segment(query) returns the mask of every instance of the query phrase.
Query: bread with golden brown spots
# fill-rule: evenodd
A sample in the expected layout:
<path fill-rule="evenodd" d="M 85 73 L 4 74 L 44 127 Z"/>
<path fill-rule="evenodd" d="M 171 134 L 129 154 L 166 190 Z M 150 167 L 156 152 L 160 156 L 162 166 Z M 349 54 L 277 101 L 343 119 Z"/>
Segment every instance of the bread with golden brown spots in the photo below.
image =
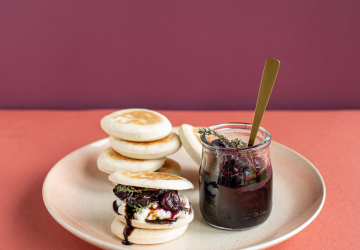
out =
<path fill-rule="evenodd" d="M 117 171 L 109 175 L 109 180 L 115 183 L 128 186 L 133 186 L 138 187 L 158 189 L 171 190 L 182 190 L 193 189 L 194 187 L 192 183 L 186 179 L 182 177 L 176 175 L 164 173 L 157 172 L 139 171 L 135 172 L 131 171 Z"/>
<path fill-rule="evenodd" d="M 130 141 L 149 141 L 158 140 L 163 138 L 167 136 L 171 132 L 172 126 L 169 120 L 163 115 L 155 111 L 150 110 L 146 109 L 124 109 L 112 113 L 102 118 L 101 122 L 101 126 L 104 131 L 113 137 Z"/>
<path fill-rule="evenodd" d="M 133 171 L 148 171 L 152 172 L 157 170 L 163 167 L 166 159 L 165 157 L 156 159 L 147 160 L 135 159 L 124 156 L 120 154 L 115 151 L 110 147 L 104 150 L 99 156 L 97 160 L 98 169 L 103 172 L 110 174 L 116 171 L 124 171 L 128 170 Z"/>
<path fill-rule="evenodd" d="M 175 133 L 171 132 L 169 135 L 162 139 L 148 142 L 140 142 L 128 141 L 120 139 L 114 138 L 116 137 L 111 136 L 109 141 L 113 149 L 119 153 L 125 156 L 136 159 L 155 159 L 165 157 L 169 155 L 173 154 L 179 150 L 181 146 L 181 142 L 179 136 Z"/>

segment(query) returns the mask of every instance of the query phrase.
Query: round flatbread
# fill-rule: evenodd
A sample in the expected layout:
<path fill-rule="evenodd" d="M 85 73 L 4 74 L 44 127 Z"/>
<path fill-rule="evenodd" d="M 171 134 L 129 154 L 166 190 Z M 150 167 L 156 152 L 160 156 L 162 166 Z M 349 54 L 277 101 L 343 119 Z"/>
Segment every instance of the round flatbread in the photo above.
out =
<path fill-rule="evenodd" d="M 193 220 L 194 216 L 194 212 L 193 212 L 186 218 L 179 218 L 174 222 L 170 224 L 159 224 L 144 222 L 146 221 L 131 220 L 131 224 L 133 227 L 145 229 L 155 229 L 153 230 L 166 229 L 180 227 L 188 224 Z M 116 214 L 117 219 L 126 224 L 126 220 L 123 215 L 119 214 Z"/>
<path fill-rule="evenodd" d="M 158 244 L 170 241 L 182 235 L 186 231 L 188 224 L 179 227 L 168 229 L 159 230 L 147 229 L 143 229 L 135 228 L 134 230 L 128 238 L 129 241 L 136 244 Z M 120 221 L 116 217 L 111 225 L 111 231 L 118 237 L 124 240 L 123 231 L 126 225 Z"/>
<path fill-rule="evenodd" d="M 158 140 L 163 138 L 167 136 L 171 132 L 172 126 L 169 120 L 163 115 L 157 112 L 151 110 L 143 109 L 124 109 L 113 113 L 102 118 L 101 122 L 101 126 L 104 131 L 113 137 L 130 141 L 149 141 Z"/>
<path fill-rule="evenodd" d="M 168 158 L 166 158 L 164 165 L 160 168 L 156 170 L 156 172 L 165 173 L 176 175 L 182 176 L 181 175 L 181 167 L 179 163 L 172 159 Z"/>
<path fill-rule="evenodd" d="M 164 164 L 166 159 L 165 157 L 157 159 L 148 160 L 144 160 L 129 158 L 120 154 L 115 151 L 110 147 L 102 152 L 99 156 L 97 160 L 97 164 L 100 171 L 110 174 L 116 171 L 124 171 L 128 170 L 133 171 L 147 171 L 152 172 L 157 170 L 161 168 Z"/>
<path fill-rule="evenodd" d="M 130 186 L 149 188 L 161 189 L 170 190 L 180 190 L 193 189 L 194 187 L 192 183 L 186 179 L 182 177 L 175 175 L 164 173 L 153 172 L 141 171 L 136 172 L 130 171 L 117 171 L 109 175 L 109 180 L 116 184 L 120 184 Z"/>
<path fill-rule="evenodd" d="M 125 156 L 136 159 L 153 159 L 162 158 L 167 156 L 173 154 L 179 150 L 181 146 L 181 142 L 179 136 L 175 133 L 171 132 L 169 135 L 162 139 L 149 142 L 140 142 L 128 141 L 120 139 L 114 138 L 116 137 L 111 136 L 109 141 L 113 149 L 119 153 Z"/>
<path fill-rule="evenodd" d="M 200 135 L 196 129 L 190 125 L 186 124 L 184 124 L 180 126 L 179 131 L 179 135 L 182 143 L 185 149 L 190 156 L 195 162 L 199 167 L 201 163 L 202 149 L 202 147 L 200 137 Z"/>

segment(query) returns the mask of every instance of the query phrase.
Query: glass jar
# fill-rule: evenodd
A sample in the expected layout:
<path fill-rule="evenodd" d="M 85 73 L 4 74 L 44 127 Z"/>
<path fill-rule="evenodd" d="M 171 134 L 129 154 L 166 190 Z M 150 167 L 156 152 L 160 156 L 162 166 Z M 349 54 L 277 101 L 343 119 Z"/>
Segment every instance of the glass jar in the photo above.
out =
<path fill-rule="evenodd" d="M 242 230 L 254 228 L 266 221 L 270 214 L 272 207 L 272 169 L 269 152 L 269 146 L 271 142 L 271 134 L 265 129 L 260 127 L 257 134 L 254 146 L 241 148 L 231 148 L 219 147 L 211 145 L 211 141 L 218 138 L 213 135 L 201 134 L 202 156 L 199 175 L 200 197 L 200 208 L 203 218 L 211 225 L 220 229 L 235 230 Z M 226 123 L 209 127 L 212 131 L 216 131 L 230 140 L 237 138 L 247 143 L 250 135 L 251 128 L 251 124 L 241 123 Z"/>

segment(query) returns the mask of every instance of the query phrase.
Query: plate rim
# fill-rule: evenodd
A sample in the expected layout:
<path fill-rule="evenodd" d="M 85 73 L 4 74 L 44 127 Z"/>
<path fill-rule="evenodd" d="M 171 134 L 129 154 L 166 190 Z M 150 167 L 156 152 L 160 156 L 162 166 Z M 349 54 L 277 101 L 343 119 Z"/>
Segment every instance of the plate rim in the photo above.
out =
<path fill-rule="evenodd" d="M 116 250 L 127 250 L 127 248 L 123 248 L 120 246 L 113 245 L 94 238 L 74 228 L 62 221 L 58 215 L 52 210 L 47 202 L 45 195 L 45 189 L 48 181 L 52 173 L 59 165 L 65 158 L 69 157 L 74 154 L 86 147 L 92 146 L 97 147 L 101 146 L 108 142 L 109 138 L 104 138 L 83 146 L 73 151 L 66 155 L 57 162 L 50 170 L 47 174 L 44 180 L 42 188 L 42 195 L 44 203 L 46 208 L 50 214 L 60 225 L 73 234 L 79 238 L 93 245 L 98 247 L 111 249 Z M 318 215 L 322 209 L 325 202 L 326 194 L 326 190 L 325 183 L 320 173 L 316 167 L 306 158 L 302 155 L 296 151 L 278 142 L 272 140 L 271 142 L 285 149 L 298 156 L 306 162 L 315 172 L 320 181 L 322 189 L 323 196 L 321 202 L 319 206 L 313 215 L 304 223 L 300 226 L 288 233 L 280 237 L 270 241 L 258 245 L 239 249 L 246 250 L 253 250 L 262 249 L 273 246 L 282 242 L 290 238 L 295 235 L 301 231 L 311 223 Z"/>

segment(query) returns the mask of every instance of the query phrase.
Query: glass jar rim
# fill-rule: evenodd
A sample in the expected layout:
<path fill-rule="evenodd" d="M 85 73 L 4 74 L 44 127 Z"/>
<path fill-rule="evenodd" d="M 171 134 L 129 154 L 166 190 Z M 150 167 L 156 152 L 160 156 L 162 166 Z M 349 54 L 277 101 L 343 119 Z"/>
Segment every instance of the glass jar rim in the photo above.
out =
<path fill-rule="evenodd" d="M 271 142 L 271 135 L 269 131 L 264 128 L 260 126 L 258 130 L 258 134 L 259 132 L 266 135 L 264 140 L 260 143 L 252 146 L 251 147 L 237 148 L 222 148 L 221 146 L 221 150 L 234 152 L 232 151 L 251 151 L 251 150 L 264 148 L 269 146 Z M 219 128 L 221 131 L 223 126 L 224 128 L 222 129 L 246 129 L 251 130 L 252 124 L 248 123 L 234 122 L 228 122 L 230 123 L 225 123 L 214 125 L 209 127 L 209 129 L 214 130 L 218 130 Z M 217 150 L 219 149 L 219 147 L 213 146 L 206 143 L 208 141 L 204 133 L 200 137 L 202 146 L 208 149 Z M 240 126 L 239 125 L 244 127 L 230 127 L 235 125 Z"/>

